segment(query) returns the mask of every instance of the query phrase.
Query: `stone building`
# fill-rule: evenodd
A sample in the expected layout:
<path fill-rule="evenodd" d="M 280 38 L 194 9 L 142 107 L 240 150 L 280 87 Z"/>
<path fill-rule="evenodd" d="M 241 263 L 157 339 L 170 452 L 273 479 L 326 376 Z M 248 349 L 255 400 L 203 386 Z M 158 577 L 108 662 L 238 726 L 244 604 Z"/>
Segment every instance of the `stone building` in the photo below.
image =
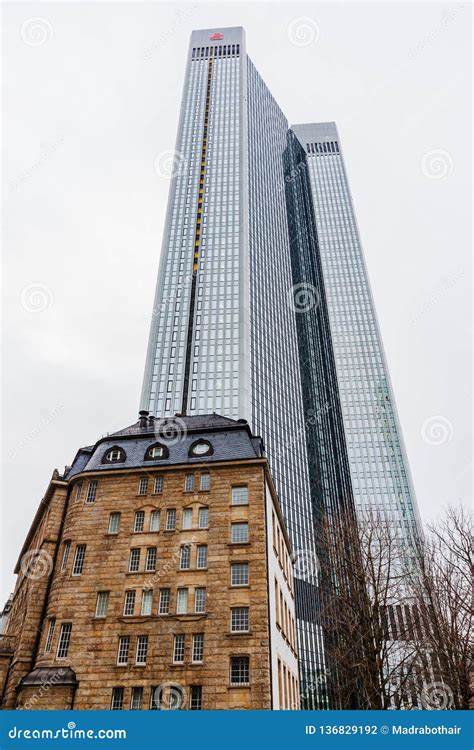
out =
<path fill-rule="evenodd" d="M 291 548 L 260 438 L 253 435 L 247 422 L 214 415 L 155 419 L 142 411 L 137 423 L 81 449 L 63 475 L 55 471 L 26 538 L 16 569 L 18 576 L 5 634 L 0 637 L 0 686 L 3 708 L 108 709 L 258 709 L 299 708 L 298 671 Z"/>

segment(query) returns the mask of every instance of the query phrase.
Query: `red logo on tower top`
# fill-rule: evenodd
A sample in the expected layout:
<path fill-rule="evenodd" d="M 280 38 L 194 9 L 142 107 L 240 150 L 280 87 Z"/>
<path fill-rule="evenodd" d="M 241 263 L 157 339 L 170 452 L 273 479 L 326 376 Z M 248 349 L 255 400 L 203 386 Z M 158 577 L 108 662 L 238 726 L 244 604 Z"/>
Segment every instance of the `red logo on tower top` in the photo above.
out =
<path fill-rule="evenodd" d="M 215 41 L 222 40 L 224 37 L 224 35 L 218 32 L 215 32 L 210 38 L 210 40 Z"/>

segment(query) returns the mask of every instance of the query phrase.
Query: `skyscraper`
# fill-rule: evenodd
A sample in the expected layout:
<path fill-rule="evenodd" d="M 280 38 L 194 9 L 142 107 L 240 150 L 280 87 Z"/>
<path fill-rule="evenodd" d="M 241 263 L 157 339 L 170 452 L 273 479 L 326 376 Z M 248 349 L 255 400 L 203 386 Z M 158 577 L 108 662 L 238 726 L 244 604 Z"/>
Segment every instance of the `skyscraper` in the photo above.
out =
<path fill-rule="evenodd" d="M 299 283 L 318 284 L 318 289 L 324 288 L 324 303 L 327 309 L 328 325 L 324 335 L 331 350 L 334 364 L 355 508 L 359 516 L 366 511 L 375 511 L 390 519 L 407 548 L 411 548 L 418 535 L 417 508 L 372 297 L 338 134 L 335 122 L 293 125 L 289 137 L 289 156 L 286 175 L 297 174 L 305 184 L 310 195 L 308 215 L 304 217 L 305 231 L 310 225 L 315 233 L 306 247 L 314 265 L 307 264 L 298 277 Z M 302 215 L 293 211 L 295 219 L 291 233 L 292 256 L 301 264 L 302 253 L 301 231 L 297 229 Z M 300 345 L 306 357 L 304 343 L 308 336 L 300 336 Z"/>
<path fill-rule="evenodd" d="M 302 694 L 308 695 L 310 707 L 313 693 L 308 683 L 320 685 L 325 671 L 321 630 L 317 623 L 317 570 L 305 430 L 305 418 L 300 379 L 282 158 L 289 128 L 286 119 L 246 53 L 243 28 L 193 31 L 190 41 L 175 156 L 145 372 L 141 407 L 160 417 L 182 412 L 190 415 L 217 412 L 233 418 L 246 418 L 256 433 L 262 435 L 295 554 L 296 595 Z"/>
<path fill-rule="evenodd" d="M 234 419 L 246 418 L 256 433 L 262 436 L 295 555 L 295 587 L 302 707 L 327 707 L 332 673 L 325 656 L 318 550 L 318 525 L 321 515 L 378 510 L 390 518 L 405 539 L 412 541 L 417 531 L 416 507 L 336 129 L 333 123 L 289 127 L 286 119 L 246 53 L 245 36 L 242 28 L 195 30 L 191 36 L 141 402 L 141 407 L 159 417 L 217 412 Z"/>

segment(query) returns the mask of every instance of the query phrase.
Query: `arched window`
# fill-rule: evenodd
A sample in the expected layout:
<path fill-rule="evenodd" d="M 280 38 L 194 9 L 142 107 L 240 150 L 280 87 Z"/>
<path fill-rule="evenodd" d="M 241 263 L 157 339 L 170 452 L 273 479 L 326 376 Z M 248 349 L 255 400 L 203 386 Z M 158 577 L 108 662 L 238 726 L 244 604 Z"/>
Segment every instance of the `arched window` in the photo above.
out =
<path fill-rule="evenodd" d="M 150 446 L 149 446 L 145 454 L 145 460 L 158 460 L 168 458 L 169 454 L 168 448 L 164 445 L 160 443 L 156 443 Z"/>
<path fill-rule="evenodd" d="M 108 449 L 104 454 L 102 459 L 102 463 L 120 463 L 124 462 L 126 458 L 126 454 L 124 450 L 118 446 L 114 446 Z"/>
<path fill-rule="evenodd" d="M 199 456 L 212 455 L 213 451 L 212 445 L 208 441 L 204 440 L 196 440 L 191 446 L 189 452 L 189 456 Z"/>

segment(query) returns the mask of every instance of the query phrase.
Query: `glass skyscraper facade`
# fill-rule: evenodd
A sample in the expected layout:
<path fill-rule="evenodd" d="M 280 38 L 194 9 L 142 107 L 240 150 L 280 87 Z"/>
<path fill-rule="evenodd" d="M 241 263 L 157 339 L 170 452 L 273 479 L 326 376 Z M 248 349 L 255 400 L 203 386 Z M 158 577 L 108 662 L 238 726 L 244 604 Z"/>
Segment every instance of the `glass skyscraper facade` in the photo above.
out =
<path fill-rule="evenodd" d="M 201 414 L 216 412 L 235 419 L 246 418 L 256 433 L 262 436 L 294 550 L 297 621 L 302 702 L 309 707 L 325 706 L 325 666 L 321 627 L 318 623 L 317 563 L 301 382 L 285 198 L 283 157 L 288 129 L 286 119 L 246 53 L 244 31 L 240 28 L 194 31 L 191 36 L 175 154 L 175 172 L 172 178 L 144 379 L 141 407 L 160 417 L 178 413 Z"/>
<path fill-rule="evenodd" d="M 191 36 L 143 386 L 141 407 L 158 417 L 216 413 L 236 419 L 246 418 L 264 443 L 292 543 L 295 560 L 295 590 L 302 708 L 328 708 L 333 671 L 325 656 L 317 524 L 324 513 L 356 512 L 363 508 L 384 509 L 403 534 L 412 539 L 417 523 L 414 499 L 337 134 L 333 124 L 290 126 L 246 52 L 245 34 L 242 28 L 195 30 Z"/>
<path fill-rule="evenodd" d="M 301 146 L 301 152 L 292 158 L 291 168 L 302 174 L 311 194 L 312 217 L 316 234 L 311 251 L 322 275 L 329 323 L 329 334 L 337 378 L 338 395 L 342 417 L 354 504 L 357 513 L 374 512 L 389 519 L 404 547 L 409 550 L 418 537 L 419 527 L 416 503 L 376 316 L 338 134 L 335 123 L 293 125 L 291 130 Z M 311 275 L 305 275 L 305 281 L 312 284 Z"/>

